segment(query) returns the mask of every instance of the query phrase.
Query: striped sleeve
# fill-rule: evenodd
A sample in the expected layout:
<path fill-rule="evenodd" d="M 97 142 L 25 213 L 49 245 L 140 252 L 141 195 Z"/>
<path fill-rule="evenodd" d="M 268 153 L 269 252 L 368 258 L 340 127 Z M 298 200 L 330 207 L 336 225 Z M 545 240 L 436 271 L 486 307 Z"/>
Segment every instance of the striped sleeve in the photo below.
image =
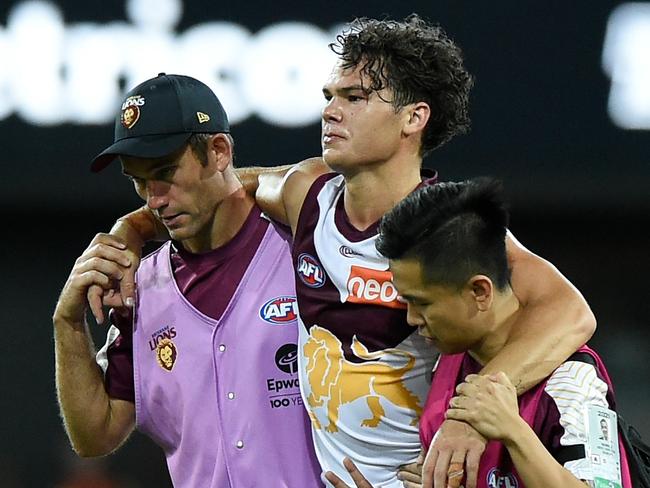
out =
<path fill-rule="evenodd" d="M 592 364 L 576 361 L 567 361 L 556 370 L 548 380 L 545 389 L 555 406 L 559 415 L 559 432 L 562 432 L 556 447 L 581 445 L 587 443 L 587 420 L 585 416 L 585 405 L 592 405 L 609 407 L 606 397 L 608 390 L 607 384 L 598 376 L 596 368 Z M 584 456 L 579 459 L 570 460 L 564 463 L 564 467 L 574 474 L 578 479 L 591 479 L 591 470 L 589 462 Z"/>

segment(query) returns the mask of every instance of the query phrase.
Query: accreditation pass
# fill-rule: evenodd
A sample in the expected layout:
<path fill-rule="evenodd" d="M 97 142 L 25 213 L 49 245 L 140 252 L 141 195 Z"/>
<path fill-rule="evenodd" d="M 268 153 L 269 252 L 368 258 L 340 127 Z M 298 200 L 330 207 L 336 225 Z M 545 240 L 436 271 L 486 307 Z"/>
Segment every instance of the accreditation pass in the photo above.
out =
<path fill-rule="evenodd" d="M 585 446 L 587 457 L 590 463 L 593 476 L 589 481 L 589 485 L 598 488 L 622 488 L 620 458 L 617 425 L 617 413 L 603 406 L 587 405 L 585 409 L 586 422 L 588 426 L 587 441 Z"/>

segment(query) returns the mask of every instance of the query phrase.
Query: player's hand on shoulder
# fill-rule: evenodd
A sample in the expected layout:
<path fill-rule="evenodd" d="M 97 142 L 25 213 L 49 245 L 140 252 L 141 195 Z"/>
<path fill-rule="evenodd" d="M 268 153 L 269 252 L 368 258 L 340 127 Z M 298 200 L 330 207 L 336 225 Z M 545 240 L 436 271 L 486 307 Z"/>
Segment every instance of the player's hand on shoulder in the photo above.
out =
<path fill-rule="evenodd" d="M 59 297 L 53 317 L 55 322 L 62 321 L 75 323 L 83 322 L 85 311 L 89 304 L 98 322 L 103 322 L 104 318 L 102 307 L 103 296 L 111 289 L 115 290 L 119 281 L 124 277 L 124 271 L 133 265 L 126 249 L 126 245 L 117 238 L 107 234 L 97 234 L 88 247 L 76 261 Z M 94 294 L 88 295 L 91 288 L 95 290 Z"/>
<path fill-rule="evenodd" d="M 477 484 L 478 469 L 479 461 L 487 443 L 484 437 L 467 423 L 449 419 L 444 421 L 433 439 L 425 458 L 422 474 L 424 488 L 459 488 L 465 479 L 464 488 L 476 488 Z"/>

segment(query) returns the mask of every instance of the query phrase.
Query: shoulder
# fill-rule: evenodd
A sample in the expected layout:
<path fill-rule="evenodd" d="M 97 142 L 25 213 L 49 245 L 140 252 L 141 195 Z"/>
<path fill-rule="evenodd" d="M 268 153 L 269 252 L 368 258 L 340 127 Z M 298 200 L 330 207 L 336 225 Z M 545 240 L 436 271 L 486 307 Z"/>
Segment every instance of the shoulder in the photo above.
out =
<path fill-rule="evenodd" d="M 336 173 L 331 172 L 321 158 L 312 158 L 303 161 L 292 168 L 287 174 L 283 186 L 282 192 L 284 205 L 287 212 L 288 220 L 293 230 L 295 231 L 302 207 L 308 196 L 312 192 L 318 187 L 317 183 L 324 183 L 335 176 Z"/>

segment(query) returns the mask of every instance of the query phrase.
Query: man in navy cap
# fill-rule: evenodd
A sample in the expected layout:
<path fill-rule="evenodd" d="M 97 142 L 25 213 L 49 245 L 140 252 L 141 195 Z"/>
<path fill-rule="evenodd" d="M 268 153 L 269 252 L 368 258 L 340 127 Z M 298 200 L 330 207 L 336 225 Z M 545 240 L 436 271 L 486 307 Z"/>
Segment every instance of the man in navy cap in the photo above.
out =
<path fill-rule="evenodd" d="M 267 486 L 290 487 L 320 486 L 320 469 L 313 454 L 309 422 L 301 400 L 297 376 L 297 308 L 287 234 L 263 217 L 253 198 L 245 193 L 233 169 L 233 143 L 226 114 L 214 93 L 203 82 L 184 76 L 162 74 L 135 87 L 126 95 L 115 124 L 115 141 L 93 161 L 92 169 L 98 172 L 119 156 L 124 174 L 133 182 L 136 191 L 173 239 L 142 261 L 137 276 L 137 298 L 133 308 L 116 307 L 112 311 L 107 343 L 96 356 L 85 318 L 88 306 L 87 293 L 91 286 L 109 290 L 131 263 L 124 257 L 122 244 L 107 234 L 99 234 L 77 260 L 59 298 L 53 318 L 55 336 L 57 392 L 66 429 L 75 450 L 82 456 L 102 456 L 118 448 L 136 427 L 153 439 L 164 450 L 175 487 Z M 264 470 L 252 469 L 264 458 Z"/>

